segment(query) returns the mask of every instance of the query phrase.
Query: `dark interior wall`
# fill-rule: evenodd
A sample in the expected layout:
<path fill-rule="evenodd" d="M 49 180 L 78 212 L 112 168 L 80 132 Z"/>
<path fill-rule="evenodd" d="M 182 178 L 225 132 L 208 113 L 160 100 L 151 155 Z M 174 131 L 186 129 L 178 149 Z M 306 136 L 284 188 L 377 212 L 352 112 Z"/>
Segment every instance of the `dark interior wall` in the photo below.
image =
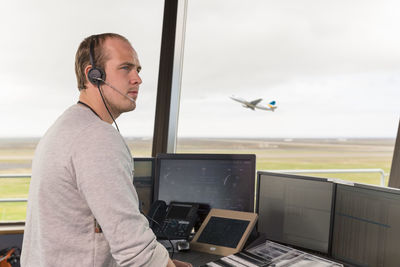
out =
<path fill-rule="evenodd" d="M 11 247 L 15 247 L 22 248 L 23 234 L 1 234 L 0 237 L 0 250 Z"/>

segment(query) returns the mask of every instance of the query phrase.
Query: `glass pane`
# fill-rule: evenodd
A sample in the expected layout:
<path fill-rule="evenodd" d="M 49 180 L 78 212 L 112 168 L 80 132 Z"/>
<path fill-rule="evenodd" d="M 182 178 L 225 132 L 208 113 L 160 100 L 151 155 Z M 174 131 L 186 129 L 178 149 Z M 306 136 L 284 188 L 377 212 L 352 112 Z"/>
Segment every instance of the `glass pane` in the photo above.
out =
<path fill-rule="evenodd" d="M 140 88 L 136 111 L 122 115 L 116 121 L 134 156 L 150 156 L 154 121 L 162 24 L 164 1 L 160 0 L 148 2 L 125 0 L 113 2 L 103 0 L 97 1 L 52 1 L 48 0 L 36 1 L 21 0 L 3 3 L 0 12 L 0 32 L 4 38 L 0 44 L 0 50 L 3 51 L 0 68 L 0 112 L 3 125 L 0 134 L 0 174 L 11 174 L 30 173 L 32 160 L 35 148 L 40 138 L 63 111 L 78 101 L 79 93 L 77 88 L 74 67 L 75 53 L 81 41 L 86 37 L 92 34 L 107 32 L 116 32 L 128 38 L 137 52 L 143 68 L 141 74 L 143 82 Z M 29 179 L 19 178 L 0 178 L 0 198 L 27 198 Z M 12 203 L 0 203 L 0 221 L 9 220 L 24 220 L 26 202 Z"/>
<path fill-rule="evenodd" d="M 317 0 L 303 1 L 253 1 L 249 4 L 242 1 L 205 0 L 199 1 L 193 0 L 188 3 L 184 65 L 177 152 L 250 153 L 257 154 L 258 169 L 315 169 L 381 168 L 389 174 L 400 109 L 398 102 L 400 95 L 400 39 L 397 28 L 400 23 L 400 18 L 395 11 L 400 4 L 389 0 L 381 1 L 321 1 Z M 368 174 L 324 174 L 322 175 L 379 184 L 380 175 L 376 173 Z M 263 98 L 258 104 L 268 108 L 271 101 L 276 101 L 274 112 L 247 106 L 231 99 L 232 95 L 251 101 Z"/>

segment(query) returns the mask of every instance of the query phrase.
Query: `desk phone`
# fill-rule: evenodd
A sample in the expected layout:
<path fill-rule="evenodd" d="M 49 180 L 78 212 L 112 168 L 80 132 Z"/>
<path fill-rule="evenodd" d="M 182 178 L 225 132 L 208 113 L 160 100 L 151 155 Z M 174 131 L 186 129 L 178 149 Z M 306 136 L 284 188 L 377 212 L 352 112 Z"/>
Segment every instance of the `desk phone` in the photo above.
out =
<path fill-rule="evenodd" d="M 195 203 L 171 202 L 169 206 L 166 205 L 164 201 L 159 200 L 154 203 L 151 208 L 148 216 L 158 222 L 158 225 L 150 222 L 150 226 L 154 232 L 158 239 L 188 239 L 195 223 L 197 219 L 197 213 L 199 208 L 199 204 Z"/>

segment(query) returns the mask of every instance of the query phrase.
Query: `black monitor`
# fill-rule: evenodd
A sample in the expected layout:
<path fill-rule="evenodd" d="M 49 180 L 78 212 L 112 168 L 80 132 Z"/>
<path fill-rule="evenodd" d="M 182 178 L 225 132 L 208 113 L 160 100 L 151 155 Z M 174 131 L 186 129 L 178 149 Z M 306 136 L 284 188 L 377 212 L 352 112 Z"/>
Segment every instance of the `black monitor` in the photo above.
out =
<path fill-rule="evenodd" d="M 300 248 L 318 252 L 328 255 L 330 251 L 331 238 L 332 234 L 333 208 L 335 192 L 335 184 L 326 180 L 328 179 L 262 171 L 257 172 L 258 179 L 257 184 L 257 201 L 256 210 L 259 215 L 257 228 L 260 233 L 264 234 L 267 239 Z"/>
<path fill-rule="evenodd" d="M 147 214 L 151 205 L 153 201 L 154 174 L 155 164 L 155 158 L 133 158 L 134 164 L 134 178 L 133 182 L 137 192 L 139 200 L 141 210 L 146 214 Z"/>
<path fill-rule="evenodd" d="M 216 208 L 250 212 L 254 212 L 255 184 L 255 160 L 256 158 L 254 154 L 159 154 L 156 159 L 157 164 L 155 179 L 154 199 L 167 201 L 167 204 L 173 201 L 184 202 L 192 202 L 209 205 L 210 208 Z"/>
<path fill-rule="evenodd" d="M 338 184 L 337 188 L 335 210 L 335 214 L 332 249 L 332 256 L 336 259 L 340 260 L 355 266 L 399 266 L 400 262 L 399 244 L 400 238 L 400 189 L 357 184 L 353 185 L 344 185 Z"/>

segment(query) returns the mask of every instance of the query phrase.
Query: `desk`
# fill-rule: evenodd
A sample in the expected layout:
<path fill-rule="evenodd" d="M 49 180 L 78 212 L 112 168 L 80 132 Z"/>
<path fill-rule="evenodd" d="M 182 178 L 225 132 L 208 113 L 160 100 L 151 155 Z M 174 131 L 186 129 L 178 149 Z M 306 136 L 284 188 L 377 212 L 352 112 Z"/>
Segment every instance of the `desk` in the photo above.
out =
<path fill-rule="evenodd" d="M 191 251 L 183 252 L 175 252 L 173 257 L 174 259 L 182 261 L 191 263 L 194 266 L 200 266 L 210 262 L 215 261 L 225 256 L 219 255 L 218 255 L 201 252 L 190 250 Z M 261 238 L 259 242 L 258 236 L 259 237 L 258 233 L 253 229 L 245 245 L 244 244 L 244 248 L 255 246 L 262 243 L 263 239 L 262 240 Z M 159 240 L 170 252 L 171 250 L 170 243 L 165 240 Z M 174 243 L 175 239 L 171 241 Z"/>
<path fill-rule="evenodd" d="M 352 267 L 351 265 L 347 264 L 336 259 L 332 259 L 324 255 L 316 254 L 294 249 L 290 247 L 285 246 L 275 243 L 275 246 L 279 246 L 284 247 L 281 249 L 280 247 L 276 248 L 280 251 L 288 251 L 288 255 L 290 254 L 295 255 L 292 251 L 297 251 L 299 256 L 298 259 L 302 260 L 303 264 L 323 264 L 317 266 L 328 266 L 326 262 L 325 260 L 329 261 L 334 264 L 335 263 L 343 264 L 343 266 L 348 267 Z M 210 262 L 212 262 L 224 257 L 224 256 L 217 255 L 193 251 L 187 252 L 179 252 L 174 254 L 174 259 L 190 263 L 194 266 L 200 266 Z M 260 237 L 245 248 L 250 249 L 259 245 L 266 242 L 273 243 L 266 240 L 264 236 L 260 236 Z M 271 256 L 275 254 L 273 253 L 268 255 L 276 260 L 280 257 L 283 261 L 287 260 L 292 261 L 290 265 L 288 261 L 285 266 L 295 266 L 297 260 L 293 261 L 294 257 L 282 259 L 282 255 Z M 303 258 L 303 254 L 308 256 Z M 301 265 L 304 266 L 309 266 L 307 265 Z M 329 265 L 330 266 L 334 265 Z"/>
<path fill-rule="evenodd" d="M 23 234 L 24 232 L 25 222 L 11 222 L 9 223 L 0 223 L 0 235 L 11 234 Z"/>
<path fill-rule="evenodd" d="M 0 223 L 0 250 L 10 247 L 15 246 L 21 248 L 23 239 L 24 227 L 25 223 L 23 222 L 13 222 L 9 223 Z"/>
<path fill-rule="evenodd" d="M 194 251 L 189 251 L 185 252 L 180 252 L 174 253 L 174 259 L 182 261 L 191 263 L 194 266 L 200 266 L 212 261 L 218 260 L 218 259 L 223 257 L 223 256 Z"/>

